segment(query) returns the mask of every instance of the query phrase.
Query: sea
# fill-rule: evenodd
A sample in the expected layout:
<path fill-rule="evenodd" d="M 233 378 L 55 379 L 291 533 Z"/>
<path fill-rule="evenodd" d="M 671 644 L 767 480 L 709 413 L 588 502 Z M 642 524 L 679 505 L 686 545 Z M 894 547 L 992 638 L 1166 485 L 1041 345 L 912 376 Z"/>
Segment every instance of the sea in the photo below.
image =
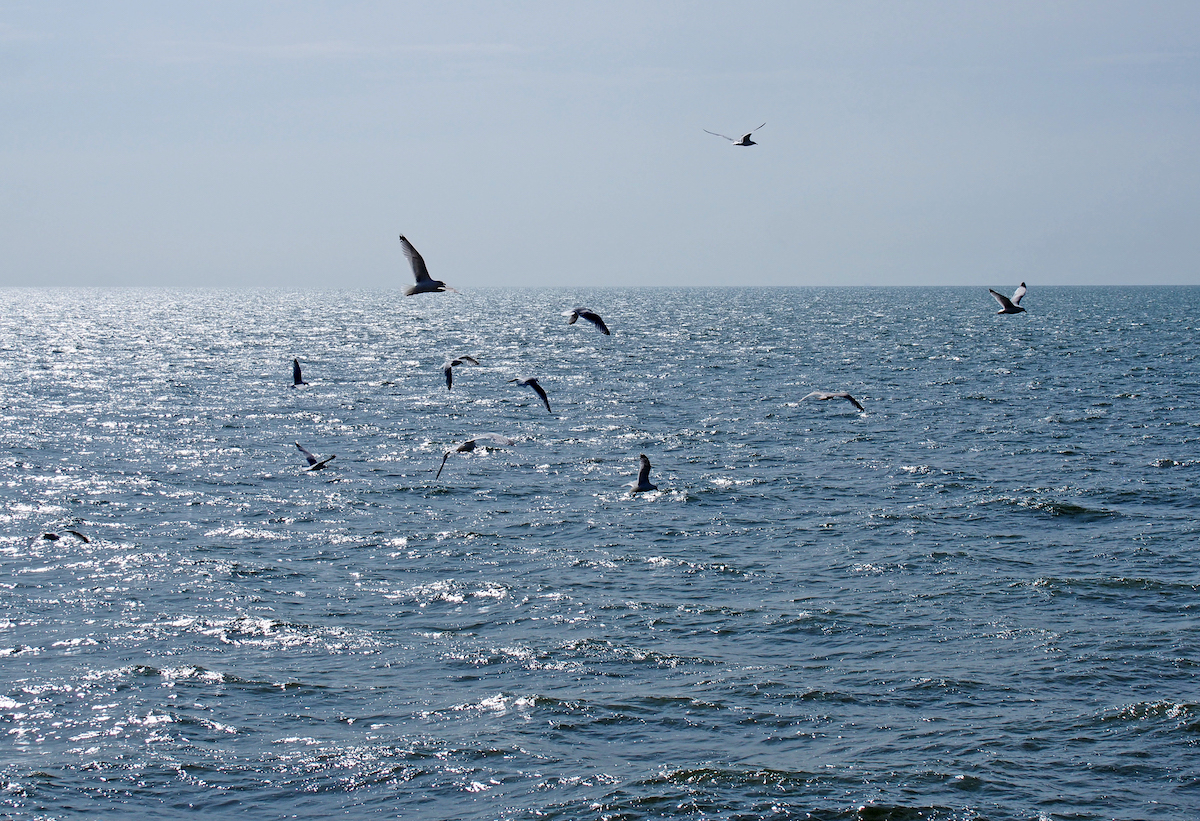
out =
<path fill-rule="evenodd" d="M 0 289 L 0 816 L 10 819 L 346 818 L 479 820 L 814 819 L 821 821 L 1195 819 L 1200 813 L 1200 295 L 1198 287 L 1030 287 L 1021 315 L 1000 315 L 986 287 L 492 289 L 405 297 L 398 290 Z M 581 305 L 600 313 L 612 335 L 562 314 Z M 483 432 L 513 439 L 514 445 L 455 450 Z M 656 491 L 630 493 L 644 453 Z M 458 365 L 448 390 L 441 365 L 465 353 L 480 363 Z M 862 405 L 808 397 L 813 391 L 847 391 Z M 296 444 L 333 462 L 311 472 Z M 528 387 L 508 379 L 537 378 L 552 410 Z M 308 384 L 292 386 L 293 358 Z"/>

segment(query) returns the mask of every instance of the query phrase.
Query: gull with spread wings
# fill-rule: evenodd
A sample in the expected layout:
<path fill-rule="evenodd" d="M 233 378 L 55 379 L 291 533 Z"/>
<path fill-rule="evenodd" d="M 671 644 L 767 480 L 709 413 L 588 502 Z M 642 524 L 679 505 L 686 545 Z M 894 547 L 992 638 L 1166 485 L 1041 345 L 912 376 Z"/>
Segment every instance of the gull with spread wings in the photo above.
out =
<path fill-rule="evenodd" d="M 484 433 L 476 436 L 459 445 L 455 449 L 445 452 L 443 459 L 435 477 L 435 481 L 439 478 L 449 456 L 453 453 L 471 453 L 479 447 L 490 448 L 506 447 L 516 445 L 515 440 L 493 433 Z"/>
<path fill-rule="evenodd" d="M 858 400 L 845 391 L 834 391 L 830 392 L 820 391 L 813 391 L 802 398 L 801 401 L 812 399 L 817 400 L 845 399 L 855 406 L 860 412 L 865 410 Z"/>
<path fill-rule="evenodd" d="M 715 136 L 721 137 L 729 141 L 736 146 L 750 146 L 758 144 L 751 139 L 751 134 L 765 126 L 765 121 L 762 125 L 746 133 L 736 140 L 728 136 L 704 129 L 705 132 Z"/>
<path fill-rule="evenodd" d="M 997 300 L 1001 307 L 997 314 L 1014 314 L 1027 311 L 1019 303 L 1026 293 L 1026 286 L 1023 281 L 1014 293 L 1011 299 L 1003 295 L 992 289 L 989 289 L 989 293 Z"/>
<path fill-rule="evenodd" d="M 408 287 L 403 291 L 406 296 L 422 293 L 440 292 L 447 291 L 458 292 L 441 281 L 432 279 L 429 274 L 424 260 L 420 254 L 404 235 L 400 235 L 399 239 L 402 245 L 403 252 L 410 262 L 415 279 L 415 285 Z"/>
<path fill-rule="evenodd" d="M 479 362 L 474 358 L 468 355 L 464 355 L 459 357 L 449 360 L 442 365 L 442 369 L 445 378 L 447 389 L 451 389 L 453 380 L 452 371 L 454 367 L 466 364 L 478 366 Z"/>
<path fill-rule="evenodd" d="M 336 458 L 336 454 L 320 459 L 297 442 L 294 444 L 304 456 L 309 466 L 306 470 L 310 472 L 316 471 L 324 469 L 329 462 Z"/>

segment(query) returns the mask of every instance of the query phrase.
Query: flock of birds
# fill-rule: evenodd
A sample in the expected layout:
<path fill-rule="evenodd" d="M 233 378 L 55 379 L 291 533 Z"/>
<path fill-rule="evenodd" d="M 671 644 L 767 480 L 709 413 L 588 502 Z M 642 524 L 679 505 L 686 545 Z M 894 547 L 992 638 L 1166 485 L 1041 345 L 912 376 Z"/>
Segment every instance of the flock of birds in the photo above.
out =
<path fill-rule="evenodd" d="M 432 279 L 422 256 L 405 236 L 400 235 L 401 248 L 410 263 L 416 283 L 403 291 L 406 296 L 449 291 L 459 293 L 441 281 Z M 516 444 L 514 440 L 496 433 L 484 433 L 467 440 L 453 449 L 445 452 L 435 475 L 435 481 L 439 478 L 450 456 L 455 453 L 472 453 L 478 448 L 503 448 Z M 1001 306 L 997 314 L 1014 314 L 1027 311 L 1019 303 L 1026 293 L 1026 286 L 1023 281 L 1010 298 L 992 289 L 988 290 Z M 611 335 L 610 330 L 600 315 L 589 308 L 577 307 L 563 312 L 571 326 L 581 318 L 591 323 L 603 334 Z M 648 480 L 652 465 L 646 454 L 640 454 L 637 480 L 628 485 L 631 494 L 657 490 L 657 486 Z M 813 391 L 800 399 L 820 401 L 839 399 L 848 401 L 859 411 L 865 413 L 865 407 L 847 391 Z M 442 367 L 447 389 L 452 389 L 454 368 L 466 365 L 479 366 L 479 361 L 467 354 L 446 361 Z M 548 413 L 552 413 L 549 397 L 535 377 L 509 379 L 508 382 L 531 388 L 544 404 Z M 337 455 L 320 458 L 296 442 L 295 446 L 305 458 L 310 472 L 324 469 Z M 293 359 L 293 387 L 306 385 L 298 359 Z M 727 137 L 733 144 L 746 146 L 756 144 L 749 138 L 756 128 L 736 140 Z"/>
<path fill-rule="evenodd" d="M 404 235 L 399 237 L 404 254 L 410 263 L 416 284 L 403 290 L 406 296 L 449 291 L 459 293 L 442 281 L 432 279 L 422 256 Z M 516 441 L 496 433 L 484 433 L 471 438 L 444 454 L 434 479 L 439 478 L 450 456 L 454 453 L 470 453 L 479 448 L 500 448 L 515 445 Z M 611 335 L 611 331 L 598 313 L 585 306 L 562 312 L 568 319 L 567 325 L 574 325 L 580 318 L 589 322 L 605 335 Z M 630 484 L 631 492 L 635 493 L 658 489 L 648 478 L 652 465 L 643 453 L 640 457 L 640 467 L 637 481 Z M 462 355 L 446 361 L 441 368 L 448 391 L 452 389 L 454 368 L 466 365 L 479 366 L 478 360 L 468 355 Z M 322 470 L 336 458 L 336 454 L 321 458 L 311 452 L 298 442 L 294 442 L 296 447 L 307 461 L 307 472 Z M 547 393 L 535 377 L 512 378 L 508 381 L 531 389 L 543 403 L 548 413 L 553 413 Z M 294 358 L 292 363 L 293 387 L 306 386 L 299 360 Z"/>

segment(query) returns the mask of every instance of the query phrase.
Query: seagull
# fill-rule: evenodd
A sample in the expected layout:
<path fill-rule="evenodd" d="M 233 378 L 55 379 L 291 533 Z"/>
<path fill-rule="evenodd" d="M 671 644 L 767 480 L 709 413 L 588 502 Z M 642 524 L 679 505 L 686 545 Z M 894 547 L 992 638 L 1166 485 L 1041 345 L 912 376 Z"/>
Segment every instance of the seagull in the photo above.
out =
<path fill-rule="evenodd" d="M 629 484 L 631 494 L 654 490 L 658 487 L 649 481 L 649 475 L 651 468 L 651 464 L 645 454 L 640 454 L 639 457 L 640 466 L 637 481 Z"/>
<path fill-rule="evenodd" d="M 439 478 L 449 456 L 453 453 L 471 453 L 478 447 L 505 447 L 515 445 L 515 440 L 493 433 L 484 433 L 466 441 L 453 450 L 445 453 L 441 464 L 434 479 Z"/>
<path fill-rule="evenodd" d="M 991 289 L 988 290 L 1001 306 L 997 314 L 1014 314 L 1027 311 L 1018 304 L 1026 293 L 1026 286 L 1023 281 L 1016 290 L 1011 299 Z"/>
<path fill-rule="evenodd" d="M 521 385 L 531 387 L 543 401 L 546 407 L 548 412 L 552 413 L 546 392 L 540 385 L 535 378 L 531 378 L 511 379 L 507 381 L 511 383 L 515 382 Z"/>
<path fill-rule="evenodd" d="M 747 133 L 737 140 L 721 134 L 704 129 L 706 133 L 721 137 L 730 141 L 733 145 L 740 146 L 750 146 L 758 144 L 751 139 L 751 134 L 766 125 L 765 121 L 763 124 Z"/>
<path fill-rule="evenodd" d="M 568 311 L 563 311 L 561 315 L 570 317 L 567 324 L 574 324 L 578 319 L 582 318 L 592 323 L 605 335 L 610 335 L 610 331 L 600 316 L 589 308 L 578 307 Z"/>
<path fill-rule="evenodd" d="M 847 392 L 843 391 L 826 392 L 820 391 L 813 391 L 802 398 L 802 401 L 810 399 L 820 400 L 841 399 L 845 399 L 852 403 L 860 412 L 865 410 L 859 402 Z"/>
<path fill-rule="evenodd" d="M 66 533 L 76 537 L 85 543 L 90 543 L 90 539 L 78 531 L 69 529 L 64 531 Z M 43 534 L 42 539 L 50 541 L 58 541 L 62 538 L 56 533 L 48 532 Z"/>
<path fill-rule="evenodd" d="M 416 280 L 416 284 L 405 289 L 403 293 L 407 296 L 421 293 L 451 291 L 458 293 L 455 289 L 449 287 L 444 282 L 432 279 L 429 274 L 425 263 L 420 254 L 404 236 L 400 235 L 400 241 L 405 255 L 409 260 Z"/>
<path fill-rule="evenodd" d="M 301 366 L 296 358 L 294 358 L 292 371 L 293 373 L 293 387 L 297 387 L 303 385 L 309 385 L 302 378 Z"/>
<path fill-rule="evenodd" d="M 468 355 L 465 355 L 449 360 L 442 365 L 442 370 L 444 374 L 447 387 L 448 390 L 452 388 L 452 368 L 461 364 L 479 365 L 479 362 L 474 358 Z"/>
<path fill-rule="evenodd" d="M 299 449 L 306 459 L 310 467 L 306 469 L 309 472 L 317 471 L 324 469 L 329 462 L 336 458 L 336 454 L 320 459 L 315 455 L 296 442 L 295 446 Z"/>

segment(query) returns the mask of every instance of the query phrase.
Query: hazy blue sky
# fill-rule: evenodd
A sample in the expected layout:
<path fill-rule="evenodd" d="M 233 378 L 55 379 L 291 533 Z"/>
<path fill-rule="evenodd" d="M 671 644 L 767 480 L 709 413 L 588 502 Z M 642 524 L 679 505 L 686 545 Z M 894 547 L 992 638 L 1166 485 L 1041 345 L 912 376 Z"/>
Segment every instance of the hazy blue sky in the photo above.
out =
<path fill-rule="evenodd" d="M 412 281 L 396 235 L 403 232 L 423 254 L 434 276 L 454 285 L 935 284 L 986 285 L 1200 283 L 1200 2 L 802 2 L 223 2 L 39 2 L 0 2 L 0 285 L 283 285 L 329 287 L 399 287 Z M 737 135 L 766 121 L 753 148 L 733 147 L 702 129 Z"/>

